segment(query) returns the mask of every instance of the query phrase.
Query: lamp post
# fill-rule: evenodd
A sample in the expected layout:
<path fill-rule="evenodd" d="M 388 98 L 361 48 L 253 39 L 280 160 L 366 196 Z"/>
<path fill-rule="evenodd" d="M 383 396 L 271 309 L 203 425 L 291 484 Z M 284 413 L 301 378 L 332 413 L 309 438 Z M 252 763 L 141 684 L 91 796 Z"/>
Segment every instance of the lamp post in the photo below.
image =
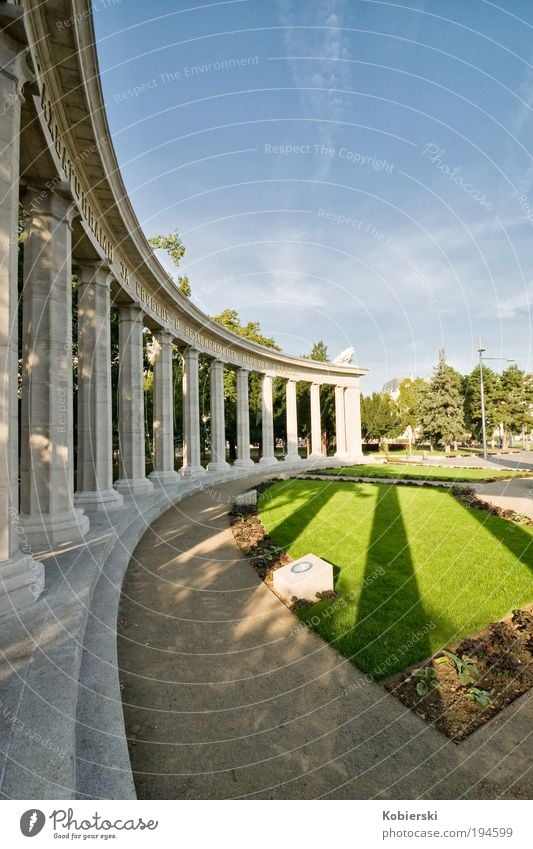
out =
<path fill-rule="evenodd" d="M 485 404 L 483 372 L 483 354 L 485 349 L 482 346 L 482 340 L 480 335 L 479 337 L 478 346 L 479 360 L 480 382 L 481 415 L 482 419 L 483 458 L 487 461 L 488 457 L 486 431 Z"/>
<path fill-rule="evenodd" d="M 482 428 L 483 450 L 483 456 L 486 461 L 488 458 L 487 439 L 486 430 L 485 403 L 484 383 L 483 374 L 483 359 L 498 360 L 503 360 L 507 362 L 515 362 L 515 360 L 511 358 L 499 357 L 483 357 L 484 350 L 482 343 L 482 337 L 479 335 L 478 340 L 479 366 L 480 376 L 480 394 L 481 406 Z"/>

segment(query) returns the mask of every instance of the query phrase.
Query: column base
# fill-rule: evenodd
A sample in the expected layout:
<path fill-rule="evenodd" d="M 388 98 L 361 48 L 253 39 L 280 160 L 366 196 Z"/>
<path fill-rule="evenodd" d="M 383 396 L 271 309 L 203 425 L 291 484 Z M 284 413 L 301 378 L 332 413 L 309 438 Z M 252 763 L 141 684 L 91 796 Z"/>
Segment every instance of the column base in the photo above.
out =
<path fill-rule="evenodd" d="M 200 465 L 196 466 L 187 466 L 181 468 L 179 474 L 181 478 L 187 478 L 191 479 L 195 478 L 200 477 L 206 474 L 206 470 L 203 466 Z"/>
<path fill-rule="evenodd" d="M 83 491 L 75 493 L 74 500 L 75 506 L 88 512 L 106 511 L 116 509 L 123 506 L 123 497 L 116 489 L 109 489 L 107 490 Z"/>
<path fill-rule="evenodd" d="M 287 454 L 284 459 L 283 462 L 290 463 L 294 463 L 303 462 L 303 461 L 299 454 Z"/>
<path fill-rule="evenodd" d="M 153 482 L 154 485 L 159 486 L 169 486 L 178 483 L 180 479 L 180 476 L 177 471 L 173 470 L 160 471 L 154 470 L 149 476 L 149 480 Z"/>
<path fill-rule="evenodd" d="M 237 468 L 250 468 L 256 465 L 252 459 L 245 459 L 241 458 L 234 461 L 233 466 Z"/>
<path fill-rule="evenodd" d="M 334 452 L 336 453 L 332 456 L 336 459 L 346 461 L 349 459 L 347 453 L 343 452 Z"/>
<path fill-rule="evenodd" d="M 120 494 L 128 496 L 133 496 L 147 494 L 153 491 L 153 483 L 146 476 L 141 478 L 127 479 L 119 479 L 114 482 L 113 486 Z"/>
<path fill-rule="evenodd" d="M 44 588 L 44 569 L 43 564 L 33 559 L 30 555 L 19 552 L 9 559 L 0 564 L 0 617 L 31 607 L 38 599 Z"/>
<path fill-rule="evenodd" d="M 80 542 L 89 530 L 89 518 L 79 509 L 73 509 L 73 511 L 47 514 L 20 514 L 20 520 L 30 544 L 36 546 L 53 546 L 67 542 Z"/>
<path fill-rule="evenodd" d="M 324 454 L 311 454 L 307 459 L 310 461 L 314 462 L 327 459 Z"/>
<path fill-rule="evenodd" d="M 207 472 L 215 472 L 219 473 L 230 472 L 232 469 L 231 465 L 225 461 L 216 461 L 210 462 L 207 466 Z"/>
<path fill-rule="evenodd" d="M 259 459 L 259 465 L 267 465 L 269 466 L 278 464 L 278 459 L 274 456 L 264 456 Z"/>

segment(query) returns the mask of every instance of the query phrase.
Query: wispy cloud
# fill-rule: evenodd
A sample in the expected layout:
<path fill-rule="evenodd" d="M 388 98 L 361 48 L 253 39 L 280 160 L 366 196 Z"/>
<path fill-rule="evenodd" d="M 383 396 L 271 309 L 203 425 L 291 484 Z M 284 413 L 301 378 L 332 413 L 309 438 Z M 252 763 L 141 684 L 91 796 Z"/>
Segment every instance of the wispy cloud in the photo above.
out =
<path fill-rule="evenodd" d="M 343 35 L 342 27 L 345 16 L 345 3 L 341 0 L 314 0 L 305 6 L 298 0 L 278 0 L 281 21 L 285 27 L 284 42 L 294 84 L 300 89 L 300 100 L 302 113 L 311 118 L 321 118 L 323 123 L 315 125 L 316 143 L 331 147 L 335 144 L 336 128 L 334 122 L 342 121 L 346 115 L 344 97 L 338 91 L 350 88 L 351 73 L 349 64 L 341 61 L 350 57 L 347 41 Z M 330 167 L 329 159 L 325 157 L 319 161 L 319 177 L 324 177 Z M 298 29 L 299 26 L 318 27 L 323 29 L 310 30 Z"/>

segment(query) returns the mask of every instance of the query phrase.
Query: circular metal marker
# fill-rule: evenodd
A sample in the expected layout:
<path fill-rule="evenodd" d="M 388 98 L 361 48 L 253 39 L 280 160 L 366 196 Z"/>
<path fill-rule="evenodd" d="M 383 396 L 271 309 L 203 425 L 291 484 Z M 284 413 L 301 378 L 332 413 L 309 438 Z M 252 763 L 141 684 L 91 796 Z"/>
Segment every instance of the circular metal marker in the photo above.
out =
<path fill-rule="evenodd" d="M 313 564 L 308 561 L 303 561 L 298 563 L 291 567 L 291 572 L 296 573 L 301 573 L 306 572 L 313 568 Z"/>

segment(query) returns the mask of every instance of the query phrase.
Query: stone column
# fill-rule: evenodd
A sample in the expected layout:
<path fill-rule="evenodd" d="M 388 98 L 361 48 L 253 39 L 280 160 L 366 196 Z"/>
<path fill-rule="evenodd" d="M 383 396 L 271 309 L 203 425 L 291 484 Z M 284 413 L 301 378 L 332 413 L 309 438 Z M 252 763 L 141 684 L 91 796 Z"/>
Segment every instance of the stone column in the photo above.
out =
<path fill-rule="evenodd" d="M 361 462 L 363 458 L 362 450 L 361 429 L 360 404 L 360 390 L 358 385 L 346 387 L 345 395 L 346 435 L 347 456 L 352 461 L 357 461 Z"/>
<path fill-rule="evenodd" d="M 316 383 L 312 383 L 310 389 L 311 423 L 311 454 L 309 459 L 315 459 L 322 458 L 321 421 L 320 396 L 320 384 Z"/>
<path fill-rule="evenodd" d="M 146 477 L 145 460 L 144 393 L 143 348 L 143 312 L 137 304 L 127 304 L 119 308 L 119 364 L 118 387 L 119 451 L 119 478 L 114 485 L 117 490 L 125 495 L 141 495 L 153 491 L 153 483 Z"/>
<path fill-rule="evenodd" d="M 118 508 L 123 505 L 123 497 L 113 486 L 111 353 L 110 298 L 111 275 L 105 262 L 97 262 L 78 264 L 78 371 L 77 488 L 74 504 L 89 511 L 100 511 Z"/>
<path fill-rule="evenodd" d="M 18 290 L 17 279 L 18 255 L 19 152 L 21 103 L 23 86 L 31 77 L 26 61 L 26 49 L 22 8 L 1 6 L 0 11 L 0 30 L 6 27 L 6 31 L 0 32 L 0 103 L 3 107 L 0 113 L 0 146 L 2 150 L 0 173 L 0 616 L 30 606 L 39 596 L 44 586 L 44 570 L 42 564 L 33 560 L 30 546 L 18 517 L 18 401 L 17 393 L 18 345 Z M 20 27 L 20 41 L 8 34 L 14 21 Z"/>
<path fill-rule="evenodd" d="M 336 451 L 334 457 L 342 459 L 347 458 L 346 441 L 345 401 L 345 390 L 343 386 L 335 386 L 335 415 L 336 437 Z"/>
<path fill-rule="evenodd" d="M 180 474 L 185 477 L 195 477 L 205 474 L 205 470 L 201 463 L 200 436 L 199 393 L 199 351 L 188 346 L 183 353 L 184 366 L 183 371 L 183 426 L 184 430 L 183 465 Z"/>
<path fill-rule="evenodd" d="M 273 397 L 272 393 L 273 385 L 273 380 L 271 375 L 265 374 L 262 377 L 261 390 L 262 388 L 262 455 L 259 462 L 264 465 L 271 465 L 278 462 L 275 454 L 273 416 Z"/>
<path fill-rule="evenodd" d="M 28 539 L 37 546 L 46 546 L 81 539 L 89 530 L 89 520 L 80 509 L 74 509 L 72 329 L 72 298 L 71 229 L 74 210 L 70 188 L 65 184 L 59 184 L 52 190 L 45 185 L 29 189 L 25 192 L 26 234 L 24 249 L 23 340 L 21 450 L 21 517 Z"/>
<path fill-rule="evenodd" d="M 226 447 L 224 401 L 224 364 L 220 361 L 215 360 L 211 362 L 210 375 L 210 415 L 211 437 L 211 460 L 207 467 L 207 471 L 226 471 L 231 468 L 226 459 Z"/>
<path fill-rule="evenodd" d="M 172 484 L 179 480 L 179 476 L 175 469 L 173 375 L 172 366 L 173 338 L 169 333 L 161 331 L 154 335 L 153 349 L 153 372 L 154 376 L 153 395 L 153 470 L 149 478 L 155 483 L 162 485 Z"/>
<path fill-rule="evenodd" d="M 254 464 L 250 457 L 250 436 L 249 413 L 249 385 L 248 380 L 249 374 L 248 370 L 241 368 L 237 368 L 236 372 L 237 390 L 237 458 L 234 463 L 234 467 L 252 467 Z"/>
<path fill-rule="evenodd" d="M 296 381 L 288 379 L 286 383 L 286 420 L 287 442 L 287 449 L 285 458 L 285 462 L 300 462 L 301 458 L 298 452 L 298 438 Z"/>

